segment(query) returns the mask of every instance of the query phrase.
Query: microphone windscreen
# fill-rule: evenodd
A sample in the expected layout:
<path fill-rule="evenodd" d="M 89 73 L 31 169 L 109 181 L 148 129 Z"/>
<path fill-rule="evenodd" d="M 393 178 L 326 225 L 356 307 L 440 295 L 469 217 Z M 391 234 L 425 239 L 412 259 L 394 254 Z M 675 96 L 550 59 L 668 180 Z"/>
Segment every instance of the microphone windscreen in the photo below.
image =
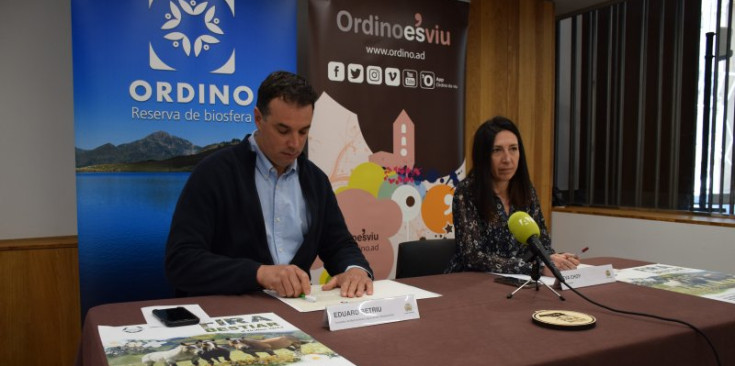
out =
<path fill-rule="evenodd" d="M 508 226 L 511 232 L 516 239 L 516 240 L 525 245 L 530 237 L 534 235 L 540 236 L 540 230 L 537 224 L 530 215 L 522 211 L 517 211 L 510 216 L 508 222 Z"/>

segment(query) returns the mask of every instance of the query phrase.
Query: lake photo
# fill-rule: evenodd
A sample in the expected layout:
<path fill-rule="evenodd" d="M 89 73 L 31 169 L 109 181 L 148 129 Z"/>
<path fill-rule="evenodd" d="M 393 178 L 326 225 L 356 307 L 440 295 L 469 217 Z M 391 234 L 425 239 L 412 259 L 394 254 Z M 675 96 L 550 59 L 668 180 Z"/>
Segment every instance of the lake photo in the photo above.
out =
<path fill-rule="evenodd" d="M 79 255 L 82 313 L 86 314 L 87 308 L 104 303 L 173 297 L 173 289 L 167 282 L 164 272 L 164 258 L 165 246 L 172 215 L 179 195 L 190 173 L 153 172 L 149 173 L 127 172 L 97 172 L 93 173 L 77 173 Z"/>

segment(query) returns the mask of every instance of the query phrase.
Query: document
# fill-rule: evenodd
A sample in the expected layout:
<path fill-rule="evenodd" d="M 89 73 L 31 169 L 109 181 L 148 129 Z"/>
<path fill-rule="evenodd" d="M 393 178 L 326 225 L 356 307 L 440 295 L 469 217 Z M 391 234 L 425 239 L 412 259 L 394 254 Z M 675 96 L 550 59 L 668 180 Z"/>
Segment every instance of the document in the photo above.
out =
<path fill-rule="evenodd" d="M 655 288 L 708 298 L 716 300 L 735 304 L 735 275 L 697 269 L 661 264 L 652 264 L 643 266 L 617 270 L 615 280 L 627 283 Z"/>
<path fill-rule="evenodd" d="M 373 282 L 373 295 L 364 295 L 361 297 L 347 298 L 340 295 L 340 289 L 336 288 L 329 291 L 325 291 L 321 290 L 322 285 L 312 285 L 311 290 L 312 301 L 302 298 L 285 298 L 278 296 L 274 291 L 264 290 L 270 295 L 275 297 L 300 312 L 320 311 L 331 305 L 340 304 L 391 297 L 410 295 L 414 295 L 416 300 L 437 297 L 442 295 L 391 280 L 379 280 Z"/>
<path fill-rule="evenodd" d="M 303 364 L 316 365 L 355 365 L 274 313 L 252 314 L 210 318 L 197 325 L 174 327 L 153 326 L 146 324 L 115 327 L 109 326 L 99 326 L 98 328 L 104 351 L 109 365 L 142 365 L 185 364 L 199 365 L 202 359 L 209 364 L 244 364 L 299 365 Z"/>
<path fill-rule="evenodd" d="M 524 280 L 528 280 L 532 277 L 530 275 L 518 274 L 501 273 L 489 272 L 492 274 L 507 277 L 511 277 L 520 279 L 526 281 Z M 540 276 L 539 281 L 544 283 L 550 286 L 554 286 L 556 279 L 555 277 L 544 276 Z"/>

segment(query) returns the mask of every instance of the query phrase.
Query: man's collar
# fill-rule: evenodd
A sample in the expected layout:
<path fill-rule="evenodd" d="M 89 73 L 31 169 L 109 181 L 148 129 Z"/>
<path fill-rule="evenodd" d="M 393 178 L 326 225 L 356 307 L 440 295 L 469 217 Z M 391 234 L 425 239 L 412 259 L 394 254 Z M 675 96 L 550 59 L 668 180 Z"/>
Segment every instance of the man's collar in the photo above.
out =
<path fill-rule="evenodd" d="M 257 130 L 247 138 L 250 145 L 251 151 L 256 152 L 256 167 L 263 175 L 268 176 L 271 171 L 277 174 L 277 170 L 272 163 L 262 151 L 258 145 L 256 140 Z M 294 174 L 298 172 L 298 158 L 288 167 L 287 167 L 283 174 L 290 174 L 293 170 Z"/>

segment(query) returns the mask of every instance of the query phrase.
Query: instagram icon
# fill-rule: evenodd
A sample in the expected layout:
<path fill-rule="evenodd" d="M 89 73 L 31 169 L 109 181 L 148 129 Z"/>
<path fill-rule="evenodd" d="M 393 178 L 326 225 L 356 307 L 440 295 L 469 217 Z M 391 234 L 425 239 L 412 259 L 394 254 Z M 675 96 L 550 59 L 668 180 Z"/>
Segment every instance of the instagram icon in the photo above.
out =
<path fill-rule="evenodd" d="M 378 66 L 373 66 L 371 65 L 366 67 L 366 73 L 367 83 L 370 84 L 374 85 L 378 85 L 382 84 L 382 69 Z"/>

